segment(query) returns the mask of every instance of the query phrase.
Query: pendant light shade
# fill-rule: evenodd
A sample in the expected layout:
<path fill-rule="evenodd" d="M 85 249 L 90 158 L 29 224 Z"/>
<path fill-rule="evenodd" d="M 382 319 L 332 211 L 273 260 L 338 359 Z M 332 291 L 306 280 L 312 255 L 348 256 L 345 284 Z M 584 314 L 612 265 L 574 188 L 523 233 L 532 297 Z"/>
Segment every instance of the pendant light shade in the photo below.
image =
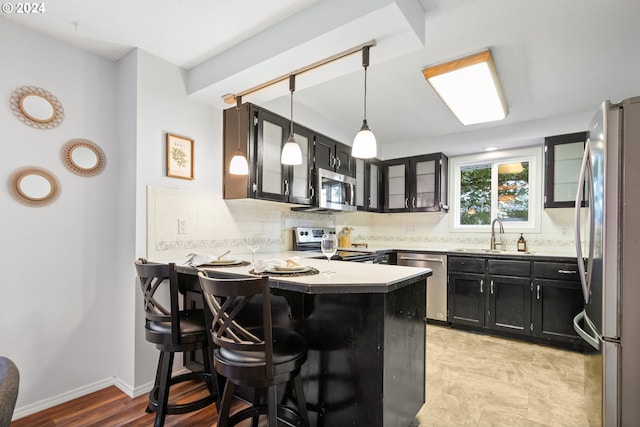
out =
<path fill-rule="evenodd" d="M 249 173 L 247 160 L 243 153 L 239 149 L 231 159 L 229 169 L 229 173 L 235 175 L 248 175 Z"/>
<path fill-rule="evenodd" d="M 240 145 L 240 113 L 242 102 L 242 97 L 238 96 L 236 99 L 237 121 L 238 125 L 238 146 L 237 150 L 235 154 L 232 158 L 230 162 L 229 169 L 229 173 L 235 175 L 248 175 L 249 171 L 247 159 L 241 150 Z"/>
<path fill-rule="evenodd" d="M 290 135 L 282 150 L 281 157 L 281 164 L 290 165 L 298 165 L 302 164 L 302 155 L 300 147 L 294 138 L 293 125 L 293 94 L 295 90 L 295 75 L 291 75 L 289 79 L 290 85 L 291 100 L 290 103 L 291 110 L 290 127 Z"/>
<path fill-rule="evenodd" d="M 366 113 L 367 76 L 367 68 L 369 65 L 369 45 L 362 48 L 363 66 L 365 75 L 364 82 L 364 117 L 361 129 L 355 136 L 352 148 L 352 157 L 367 159 L 376 157 L 377 153 L 377 144 L 375 136 L 369 127 L 367 122 Z"/>

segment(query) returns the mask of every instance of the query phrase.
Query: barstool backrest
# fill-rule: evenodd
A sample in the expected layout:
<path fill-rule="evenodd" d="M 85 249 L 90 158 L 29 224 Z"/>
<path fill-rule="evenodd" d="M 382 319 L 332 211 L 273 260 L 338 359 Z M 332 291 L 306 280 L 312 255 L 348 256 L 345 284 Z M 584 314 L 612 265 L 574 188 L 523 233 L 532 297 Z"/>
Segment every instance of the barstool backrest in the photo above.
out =
<path fill-rule="evenodd" d="M 148 262 L 143 259 L 138 259 L 135 264 L 137 273 L 142 291 L 143 292 L 145 316 L 147 323 L 152 322 L 170 322 L 172 331 L 172 341 L 173 345 L 179 345 L 180 341 L 180 326 L 178 284 L 177 272 L 173 263 L 167 264 Z M 156 293 L 168 285 L 170 298 L 169 307 L 167 307 L 157 300 Z"/>
<path fill-rule="evenodd" d="M 268 377 L 272 377 L 273 367 L 273 359 L 272 324 L 269 283 L 268 277 L 245 278 L 239 279 L 221 279 L 208 277 L 203 271 L 198 272 L 203 298 L 206 304 L 205 315 L 213 343 L 221 348 L 236 351 L 263 353 L 265 361 L 265 370 Z M 262 325 L 255 327 L 248 327 L 240 322 L 240 315 L 254 296 L 262 296 Z"/>

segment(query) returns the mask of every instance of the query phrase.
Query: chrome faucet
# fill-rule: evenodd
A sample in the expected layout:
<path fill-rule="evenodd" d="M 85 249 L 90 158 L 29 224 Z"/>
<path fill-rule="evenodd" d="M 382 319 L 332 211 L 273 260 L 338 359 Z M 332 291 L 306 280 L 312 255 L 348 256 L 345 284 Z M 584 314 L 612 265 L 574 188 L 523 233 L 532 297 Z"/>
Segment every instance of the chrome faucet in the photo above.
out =
<path fill-rule="evenodd" d="M 496 242 L 495 233 L 495 223 L 498 222 L 500 227 L 499 230 L 500 234 L 504 234 L 503 221 L 499 218 L 497 217 L 493 220 L 491 228 L 492 229 L 491 236 L 491 250 L 505 250 L 504 245 L 502 240 L 501 238 L 499 242 Z"/>

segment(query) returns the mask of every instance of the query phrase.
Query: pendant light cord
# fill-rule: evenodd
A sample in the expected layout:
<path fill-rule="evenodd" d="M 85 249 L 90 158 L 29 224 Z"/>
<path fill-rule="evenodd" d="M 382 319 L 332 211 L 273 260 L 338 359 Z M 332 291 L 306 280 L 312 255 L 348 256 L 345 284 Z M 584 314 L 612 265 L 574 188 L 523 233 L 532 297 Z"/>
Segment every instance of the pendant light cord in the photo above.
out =
<path fill-rule="evenodd" d="M 362 50 L 362 63 L 364 70 L 364 75 L 365 73 L 364 80 L 364 119 L 366 122 L 367 112 L 367 100 L 366 102 L 367 96 L 367 69 L 369 65 L 369 46 L 365 46 Z"/>
<path fill-rule="evenodd" d="M 238 115 L 237 113 L 238 135 L 238 140 L 237 151 L 240 151 L 240 138 L 241 140 L 240 133 L 241 128 L 240 123 L 240 111 L 242 107 L 242 96 L 237 96 L 236 99 L 236 108 Z"/>
<path fill-rule="evenodd" d="M 291 96 L 290 105 L 290 136 L 293 136 L 293 96 L 295 89 L 295 75 L 290 75 L 289 80 L 289 87 Z"/>

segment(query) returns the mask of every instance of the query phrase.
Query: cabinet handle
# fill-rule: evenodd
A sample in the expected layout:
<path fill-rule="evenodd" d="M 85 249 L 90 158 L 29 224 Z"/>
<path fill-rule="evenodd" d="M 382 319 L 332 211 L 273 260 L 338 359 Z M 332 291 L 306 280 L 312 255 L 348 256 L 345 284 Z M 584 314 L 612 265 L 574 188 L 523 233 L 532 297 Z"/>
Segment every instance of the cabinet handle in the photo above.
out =
<path fill-rule="evenodd" d="M 494 292 L 494 282 L 495 281 L 491 280 L 490 285 L 490 292 L 493 296 Z"/>
<path fill-rule="evenodd" d="M 540 300 L 540 293 L 541 289 L 540 285 L 537 285 L 536 290 L 537 299 Z"/>
<path fill-rule="evenodd" d="M 483 293 L 483 284 L 484 280 L 480 280 L 480 293 Z"/>
<path fill-rule="evenodd" d="M 332 155 L 330 159 L 330 167 L 335 167 L 336 163 L 336 157 Z"/>
<path fill-rule="evenodd" d="M 409 198 L 405 198 L 405 208 L 408 208 L 409 206 Z"/>
<path fill-rule="evenodd" d="M 257 183 L 253 182 L 255 183 L 252 183 L 252 189 L 255 194 L 257 191 Z"/>
<path fill-rule="evenodd" d="M 444 264 L 444 260 L 435 258 L 421 258 L 417 257 L 401 256 L 400 258 L 401 260 L 418 261 L 438 262 Z"/>
<path fill-rule="evenodd" d="M 311 186 L 309 187 L 310 191 L 310 196 L 312 199 L 315 195 L 315 190 L 313 186 Z"/>
<path fill-rule="evenodd" d="M 337 168 L 339 169 L 341 166 L 341 159 L 336 157 L 337 163 Z"/>
<path fill-rule="evenodd" d="M 285 180 L 284 183 L 284 195 L 289 195 L 289 184 L 288 180 Z"/>
<path fill-rule="evenodd" d="M 412 207 L 414 207 L 415 209 L 416 205 L 416 199 L 415 196 L 412 200 Z"/>
<path fill-rule="evenodd" d="M 578 272 L 575 270 L 564 270 L 560 269 L 559 268 L 558 273 L 563 274 L 575 274 Z"/>

